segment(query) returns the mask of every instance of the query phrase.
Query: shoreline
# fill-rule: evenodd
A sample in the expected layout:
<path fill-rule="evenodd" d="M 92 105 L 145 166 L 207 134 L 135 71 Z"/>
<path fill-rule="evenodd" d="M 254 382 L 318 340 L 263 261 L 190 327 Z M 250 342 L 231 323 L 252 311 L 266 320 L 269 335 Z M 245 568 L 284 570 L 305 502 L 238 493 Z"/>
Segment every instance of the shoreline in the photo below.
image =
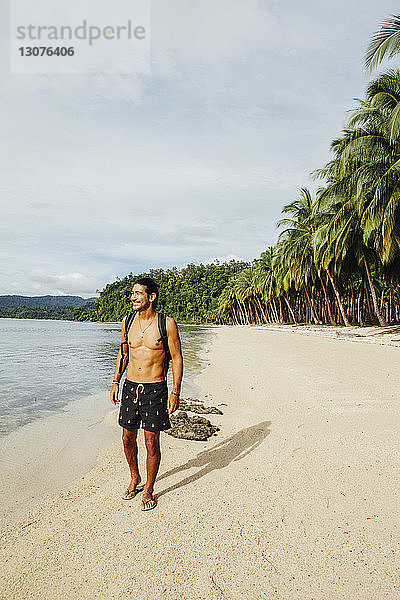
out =
<path fill-rule="evenodd" d="M 31 317 L 6 317 L 0 316 L 0 319 L 9 320 L 15 320 L 19 321 L 23 320 L 30 321 L 57 321 L 64 322 L 85 323 L 102 324 L 106 324 L 121 325 L 121 321 L 98 321 L 67 319 L 55 319 Z M 206 328 L 219 327 L 219 324 L 211 323 L 180 322 L 176 322 L 178 326 L 193 326 Z"/>
<path fill-rule="evenodd" d="M 221 326 L 203 354 L 208 365 L 197 378 L 205 404 L 223 405 L 223 416 L 212 416 L 212 422 L 220 427 L 219 435 L 206 442 L 193 442 L 162 436 L 163 460 L 156 486 L 159 504 L 150 514 L 140 512 L 140 498 L 126 503 L 119 499 L 127 479 L 127 469 L 119 441 L 101 450 L 95 467 L 82 478 L 6 534 L 1 552 L 3 588 L 8 600 L 35 598 L 78 600 L 83 597 L 128 600 L 135 589 L 135 600 L 166 598 L 170 600 L 231 597 L 262 599 L 301 600 L 311 597 L 318 600 L 394 598 L 398 592 L 399 537 L 398 476 L 398 407 L 396 392 L 400 385 L 397 363 L 400 354 L 396 347 L 373 344 L 346 344 L 346 339 L 301 335 L 251 326 L 235 327 Z M 140 435 L 139 454 L 143 473 L 144 445 Z"/>
<path fill-rule="evenodd" d="M 21 518 L 25 512 L 32 513 L 40 504 L 48 502 L 69 487 L 74 485 L 86 476 L 96 465 L 101 451 L 116 443 L 120 444 L 120 428 L 117 422 L 119 406 L 113 407 L 109 400 L 109 390 L 98 390 L 92 394 L 71 400 L 65 407 L 33 420 L 1 436 L 0 441 L 0 490 L 3 500 L 0 512 L 0 535 Z M 193 351 L 197 358 L 194 369 L 201 372 L 206 364 L 204 357 L 215 334 L 210 330 L 209 340 L 204 343 L 200 352 Z M 191 373 L 186 379 L 187 395 L 196 395 L 201 391 Z"/>
<path fill-rule="evenodd" d="M 313 335 L 331 338 L 364 343 L 376 343 L 382 345 L 400 346 L 400 324 L 385 327 L 375 326 L 364 326 L 362 327 L 354 325 L 347 327 L 343 326 L 298 324 L 299 325 L 289 324 L 268 324 L 264 325 L 245 325 L 236 327 L 250 327 L 263 330 L 276 331 L 282 331 L 297 333 L 304 335 Z"/>
<path fill-rule="evenodd" d="M 30 422 L 1 437 L 0 448 L 1 480 L 1 493 L 3 500 L 0 512 L 0 532 L 17 521 L 26 509 L 31 511 L 62 491 L 92 469 L 97 461 L 99 451 L 113 442 L 116 434 L 108 427 L 107 416 L 109 411 L 105 401 L 105 392 L 99 392 L 71 401 L 62 411 L 53 413 Z"/>

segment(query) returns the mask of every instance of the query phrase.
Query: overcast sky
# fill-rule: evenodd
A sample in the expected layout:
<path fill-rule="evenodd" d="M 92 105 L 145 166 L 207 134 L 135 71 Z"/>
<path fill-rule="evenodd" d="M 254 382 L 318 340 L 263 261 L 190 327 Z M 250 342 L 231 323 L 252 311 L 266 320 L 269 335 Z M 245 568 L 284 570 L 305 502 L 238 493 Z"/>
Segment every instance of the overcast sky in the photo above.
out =
<path fill-rule="evenodd" d="M 368 78 L 362 67 L 363 57 L 369 38 L 387 16 L 400 11 L 398 2 L 387 0 L 279 0 L 152 0 L 152 68 L 148 75 L 10 75 L 8 45 L 8 2 L 0 0 L 3 8 L 0 110 L 2 114 L 0 152 L 1 184 L 1 235 L 0 294 L 76 294 L 89 297 L 117 277 L 155 267 L 169 267 L 233 256 L 251 260 L 277 241 L 276 225 L 282 206 L 296 198 L 300 187 L 316 188 L 308 173 L 327 163 L 331 139 L 340 134 L 349 109 L 355 106 L 354 98 L 362 98 Z"/>

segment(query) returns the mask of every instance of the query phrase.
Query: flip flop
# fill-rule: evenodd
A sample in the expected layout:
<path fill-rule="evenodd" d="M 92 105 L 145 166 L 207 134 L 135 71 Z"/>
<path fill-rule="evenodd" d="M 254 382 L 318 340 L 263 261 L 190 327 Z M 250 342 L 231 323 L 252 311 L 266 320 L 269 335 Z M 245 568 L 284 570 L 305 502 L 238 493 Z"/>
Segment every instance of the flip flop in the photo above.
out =
<path fill-rule="evenodd" d="M 126 500 L 125 501 L 133 499 L 139 492 L 143 491 L 144 486 L 142 485 L 136 486 L 136 487 L 130 491 L 128 487 L 127 489 L 122 497 L 122 500 Z"/>
<path fill-rule="evenodd" d="M 157 505 L 157 501 L 153 494 L 148 500 L 142 500 L 142 506 L 141 510 L 144 511 L 148 511 L 155 508 Z"/>

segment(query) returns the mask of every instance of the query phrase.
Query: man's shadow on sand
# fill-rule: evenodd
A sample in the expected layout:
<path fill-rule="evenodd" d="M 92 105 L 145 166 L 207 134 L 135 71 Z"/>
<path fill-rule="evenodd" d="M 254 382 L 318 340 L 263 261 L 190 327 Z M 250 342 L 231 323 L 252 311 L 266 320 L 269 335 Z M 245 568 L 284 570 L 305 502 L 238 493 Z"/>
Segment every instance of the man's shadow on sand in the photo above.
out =
<path fill-rule="evenodd" d="M 185 464 L 174 468 L 164 473 L 158 477 L 158 481 L 192 468 L 198 467 L 202 468 L 194 474 L 171 486 L 158 493 L 158 497 L 180 488 L 197 480 L 216 469 L 221 469 L 226 467 L 233 461 L 237 461 L 242 459 L 259 446 L 270 432 L 269 426 L 271 425 L 271 421 L 264 421 L 242 430 L 211 448 L 199 453 L 196 457 L 190 460 Z"/>

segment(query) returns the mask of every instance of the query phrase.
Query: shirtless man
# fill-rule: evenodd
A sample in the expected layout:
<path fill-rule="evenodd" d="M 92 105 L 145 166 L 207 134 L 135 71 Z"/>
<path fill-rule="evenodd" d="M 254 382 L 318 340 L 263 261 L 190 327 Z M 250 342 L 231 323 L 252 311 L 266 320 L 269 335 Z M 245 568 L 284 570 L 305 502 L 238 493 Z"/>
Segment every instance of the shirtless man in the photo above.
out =
<path fill-rule="evenodd" d="M 136 314 L 128 333 L 127 344 L 125 340 L 125 318 L 121 326 L 122 338 L 110 397 L 113 404 L 118 404 L 119 382 L 126 367 L 127 375 L 123 388 L 119 416 L 119 423 L 122 428 L 122 438 L 125 455 L 131 472 L 131 481 L 123 497 L 124 500 L 130 500 L 143 488 L 142 510 L 149 510 L 155 508 L 154 485 L 161 458 L 160 445 L 160 432 L 171 427 L 169 417 L 178 407 L 183 370 L 183 364 L 180 340 L 176 322 L 170 317 L 166 317 L 166 327 L 169 349 L 172 361 L 173 383 L 173 390 L 169 396 L 164 370 L 164 361 L 165 355 L 161 335 L 158 328 L 158 314 L 156 310 L 158 295 L 158 285 L 150 278 L 141 278 L 134 284 L 131 295 L 132 304 Z M 141 424 L 144 430 L 144 436 L 147 455 L 146 459 L 147 479 L 144 488 L 139 487 L 141 479 L 138 468 L 137 445 L 137 434 Z"/>

